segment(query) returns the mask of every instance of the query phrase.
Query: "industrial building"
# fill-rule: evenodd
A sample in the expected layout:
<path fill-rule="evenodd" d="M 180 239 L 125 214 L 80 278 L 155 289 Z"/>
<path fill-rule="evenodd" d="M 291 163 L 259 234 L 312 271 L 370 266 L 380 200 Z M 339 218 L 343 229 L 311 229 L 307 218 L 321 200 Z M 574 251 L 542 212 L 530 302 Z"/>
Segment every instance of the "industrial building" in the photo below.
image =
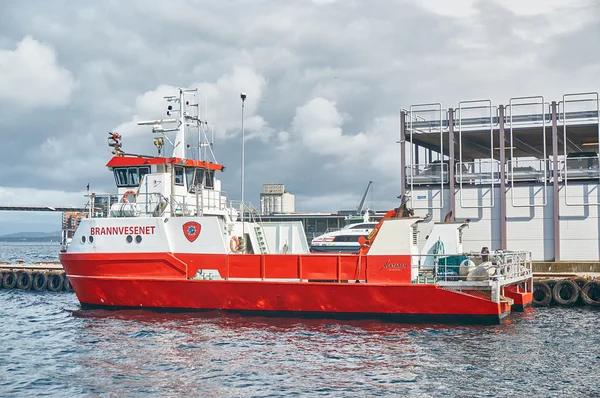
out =
<path fill-rule="evenodd" d="M 418 242 L 422 246 L 434 223 L 445 220 L 471 220 L 462 237 L 465 250 L 472 251 L 504 249 L 530 251 L 534 261 L 600 261 L 600 224 L 598 215 L 600 175 L 598 155 L 600 147 L 599 95 L 595 93 L 565 94 L 561 100 L 548 101 L 542 96 L 510 98 L 503 104 L 495 104 L 490 100 L 462 101 L 454 108 L 445 108 L 441 103 L 419 104 L 400 111 L 401 193 L 407 195 L 416 215 L 430 215 L 429 221 L 420 224 Z"/>
<path fill-rule="evenodd" d="M 260 196 L 260 210 L 261 214 L 266 215 L 280 213 L 293 213 L 295 210 L 295 200 L 294 195 L 286 191 L 284 184 L 263 184 L 263 190 Z"/>

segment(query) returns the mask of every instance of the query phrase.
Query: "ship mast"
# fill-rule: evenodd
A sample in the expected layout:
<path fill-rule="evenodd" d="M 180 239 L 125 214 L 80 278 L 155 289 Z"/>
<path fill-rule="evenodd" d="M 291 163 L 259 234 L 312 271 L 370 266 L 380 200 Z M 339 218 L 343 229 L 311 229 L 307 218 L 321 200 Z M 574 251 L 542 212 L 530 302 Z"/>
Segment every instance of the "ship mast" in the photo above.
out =
<path fill-rule="evenodd" d="M 179 99 L 177 100 L 179 103 L 179 125 L 177 129 L 176 137 L 174 143 L 173 153 L 172 157 L 184 159 L 186 158 L 186 148 L 187 148 L 185 131 L 187 112 L 185 108 L 186 103 L 184 96 L 184 91 L 193 91 L 191 90 L 184 90 L 180 88 L 179 91 Z"/>

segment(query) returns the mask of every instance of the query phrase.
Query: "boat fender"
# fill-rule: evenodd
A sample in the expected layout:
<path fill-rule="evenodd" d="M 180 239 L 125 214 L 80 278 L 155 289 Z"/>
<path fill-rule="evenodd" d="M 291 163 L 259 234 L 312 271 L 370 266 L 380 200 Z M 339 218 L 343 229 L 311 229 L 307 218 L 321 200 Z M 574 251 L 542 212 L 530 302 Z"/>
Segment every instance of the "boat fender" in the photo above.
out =
<path fill-rule="evenodd" d="M 579 288 L 583 289 L 584 286 L 588 283 L 588 279 L 587 279 L 583 277 L 578 277 L 576 278 L 570 279 L 579 286 Z"/>
<path fill-rule="evenodd" d="M 65 274 L 63 284 L 65 292 L 66 291 L 71 291 L 73 290 L 70 282 L 67 276 Z"/>
<path fill-rule="evenodd" d="M 582 294 L 583 300 L 587 305 L 596 306 L 600 306 L 600 281 L 596 280 L 592 280 L 586 284 L 582 290 Z"/>
<path fill-rule="evenodd" d="M 128 198 L 129 195 L 132 195 L 135 202 L 135 199 L 137 194 L 135 190 L 131 189 L 127 191 L 123 194 L 123 203 L 129 203 Z"/>
<path fill-rule="evenodd" d="M 230 248 L 232 252 L 237 252 L 239 249 L 240 245 L 239 240 L 237 236 L 232 236 L 230 240 Z"/>
<path fill-rule="evenodd" d="M 6 289 L 12 289 L 16 286 L 17 280 L 17 275 L 15 272 L 9 271 L 11 272 L 5 272 L 2 281 L 2 286 Z"/>
<path fill-rule="evenodd" d="M 547 279 L 542 282 L 549 286 L 550 289 L 552 289 L 555 285 L 557 282 L 556 280 L 552 279 Z"/>
<path fill-rule="evenodd" d="M 469 273 L 471 271 L 475 269 L 476 267 L 475 263 L 472 260 L 466 259 L 460 263 L 459 268 L 459 275 L 462 277 L 466 277 Z"/>
<path fill-rule="evenodd" d="M 482 263 L 482 264 L 468 271 L 466 278 L 467 281 L 484 281 L 489 279 L 490 275 L 489 274 L 489 270 L 483 265 L 487 263 Z"/>
<path fill-rule="evenodd" d="M 581 305 L 585 305 L 585 303 L 583 299 L 583 294 L 582 290 L 584 286 L 588 283 L 589 280 L 583 277 L 577 277 L 577 278 L 570 279 L 578 286 L 579 290 L 579 297 L 577 303 L 577 304 Z"/>
<path fill-rule="evenodd" d="M 554 300 L 560 305 L 569 305 L 574 304 L 578 300 L 579 296 L 579 289 L 577 285 L 572 280 L 568 279 L 564 279 L 557 282 L 552 289 L 552 295 Z"/>
<path fill-rule="evenodd" d="M 32 275 L 28 272 L 21 272 L 18 277 L 17 280 L 17 288 L 21 290 L 30 290 L 32 285 Z"/>
<path fill-rule="evenodd" d="M 52 274 L 48 275 L 48 283 L 47 288 L 48 290 L 53 292 L 57 292 L 61 291 L 63 287 L 63 283 L 64 279 L 63 279 L 62 275 L 58 274 L 54 273 L 56 274 Z"/>
<path fill-rule="evenodd" d="M 33 277 L 33 282 L 32 286 L 33 290 L 38 291 L 42 291 L 47 289 L 48 278 L 46 274 L 42 273 L 35 273 Z"/>
<path fill-rule="evenodd" d="M 533 291 L 532 298 L 534 306 L 539 306 L 548 307 L 552 299 L 552 292 L 549 286 L 545 282 L 536 281 L 533 285 Z"/>

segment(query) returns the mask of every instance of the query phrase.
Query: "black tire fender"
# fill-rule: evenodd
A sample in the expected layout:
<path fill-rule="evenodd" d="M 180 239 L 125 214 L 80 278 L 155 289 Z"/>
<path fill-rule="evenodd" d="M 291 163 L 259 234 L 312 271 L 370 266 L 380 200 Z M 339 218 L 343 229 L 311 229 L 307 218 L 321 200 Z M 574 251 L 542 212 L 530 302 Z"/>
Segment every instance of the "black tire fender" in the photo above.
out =
<path fill-rule="evenodd" d="M 32 278 L 33 280 L 31 273 L 25 271 L 21 272 L 18 275 L 16 287 L 21 290 L 30 290 L 32 285 Z"/>
<path fill-rule="evenodd" d="M 594 306 L 600 306 L 600 281 L 596 280 L 592 280 L 587 283 L 582 290 L 582 294 L 583 300 L 587 305 Z"/>
<path fill-rule="evenodd" d="M 53 274 L 49 274 L 48 277 L 48 282 L 47 289 L 50 291 L 54 292 L 58 292 L 62 290 L 63 288 L 64 277 L 60 274 L 55 273 Z"/>
<path fill-rule="evenodd" d="M 577 304 L 581 305 L 585 305 L 585 303 L 583 299 L 583 295 L 582 291 L 583 287 L 587 284 L 589 280 L 583 277 L 576 277 L 578 278 L 574 278 L 570 279 L 579 287 L 579 297 L 577 301 Z"/>
<path fill-rule="evenodd" d="M 533 291 L 532 298 L 534 306 L 539 306 L 548 307 L 552 299 L 552 292 L 550 288 L 546 283 L 539 281 L 535 281 L 533 284 Z"/>
<path fill-rule="evenodd" d="M 35 273 L 33 277 L 32 285 L 32 289 L 36 291 L 43 291 L 47 289 L 48 279 L 47 275 L 43 273 Z"/>
<path fill-rule="evenodd" d="M 72 286 L 69 279 L 67 275 L 65 273 L 63 282 L 64 290 L 67 291 L 73 291 Z"/>
<path fill-rule="evenodd" d="M 579 297 L 579 288 L 577 284 L 573 281 L 569 279 L 564 279 L 556 282 L 556 283 L 552 289 L 552 294 L 553 298 L 557 304 L 562 305 L 571 305 L 576 303 Z"/>
<path fill-rule="evenodd" d="M 588 279 L 582 277 L 579 277 L 571 279 L 573 282 L 579 286 L 579 288 L 583 289 L 584 286 L 588 283 Z"/>
<path fill-rule="evenodd" d="M 17 283 L 17 275 L 14 271 L 10 271 L 4 273 L 2 281 L 2 286 L 6 289 L 14 289 Z"/>

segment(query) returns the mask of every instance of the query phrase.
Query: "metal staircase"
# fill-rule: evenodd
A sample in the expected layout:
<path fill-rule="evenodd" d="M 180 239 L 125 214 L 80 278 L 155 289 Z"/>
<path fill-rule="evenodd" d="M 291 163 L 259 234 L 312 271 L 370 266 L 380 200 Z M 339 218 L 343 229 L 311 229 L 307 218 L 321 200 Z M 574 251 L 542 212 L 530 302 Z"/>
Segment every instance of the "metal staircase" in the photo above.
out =
<path fill-rule="evenodd" d="M 258 240 L 259 248 L 261 254 L 265 254 L 269 253 L 266 241 L 264 236 L 264 232 L 261 224 L 259 223 L 254 223 L 254 228 L 257 240 Z"/>
<path fill-rule="evenodd" d="M 265 233 L 262 225 L 262 221 L 260 215 L 255 207 L 250 203 L 240 203 L 240 210 L 243 205 L 244 211 L 248 221 L 253 224 L 254 231 L 254 235 L 258 243 L 257 248 L 260 254 L 266 254 L 270 253 L 268 245 L 265 237 Z M 249 241 L 253 242 L 252 236 Z"/>

